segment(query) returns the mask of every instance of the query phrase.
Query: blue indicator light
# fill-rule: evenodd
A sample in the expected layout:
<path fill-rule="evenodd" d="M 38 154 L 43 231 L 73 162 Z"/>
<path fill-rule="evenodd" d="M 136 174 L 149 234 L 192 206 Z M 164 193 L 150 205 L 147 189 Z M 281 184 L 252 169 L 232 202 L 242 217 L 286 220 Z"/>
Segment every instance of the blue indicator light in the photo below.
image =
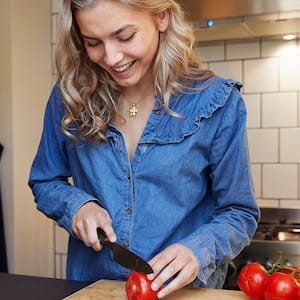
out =
<path fill-rule="evenodd" d="M 208 20 L 207 22 L 207 26 L 210 27 L 214 26 L 214 21 L 212 20 Z"/>

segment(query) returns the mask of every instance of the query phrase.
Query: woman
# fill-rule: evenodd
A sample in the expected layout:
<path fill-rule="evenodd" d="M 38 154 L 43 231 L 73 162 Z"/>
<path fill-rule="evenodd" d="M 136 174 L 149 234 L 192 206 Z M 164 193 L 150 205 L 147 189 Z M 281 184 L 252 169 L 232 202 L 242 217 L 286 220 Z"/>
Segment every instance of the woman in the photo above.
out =
<path fill-rule="evenodd" d="M 38 208 L 70 233 L 67 268 L 67 278 L 76 280 L 125 279 L 130 271 L 116 264 L 112 259 L 109 250 L 101 247 L 97 238 L 97 227 L 102 228 L 111 242 L 118 241 L 148 261 L 155 273 L 148 276 L 155 291 L 163 286 L 158 295 L 159 299 L 188 284 L 192 286 L 222 287 L 225 279 L 228 261 L 235 257 L 247 245 L 256 228 L 259 211 L 255 200 L 251 178 L 245 130 L 246 114 L 244 103 L 239 92 L 241 85 L 233 80 L 224 80 L 203 69 L 193 51 L 193 39 L 192 32 L 179 5 L 172 0 L 63 0 L 56 57 L 58 78 L 46 108 L 44 128 L 39 148 L 32 167 L 29 183 L 33 191 Z"/>

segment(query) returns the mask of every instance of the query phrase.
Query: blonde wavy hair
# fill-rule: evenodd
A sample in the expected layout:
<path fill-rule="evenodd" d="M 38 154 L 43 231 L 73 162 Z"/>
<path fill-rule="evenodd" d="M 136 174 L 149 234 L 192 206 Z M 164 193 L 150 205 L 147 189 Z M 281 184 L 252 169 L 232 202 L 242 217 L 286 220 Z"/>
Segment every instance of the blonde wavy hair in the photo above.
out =
<path fill-rule="evenodd" d="M 65 110 L 61 125 L 62 131 L 75 141 L 78 137 L 86 139 L 91 142 L 98 142 L 106 139 L 106 132 L 109 122 L 118 114 L 117 107 L 119 89 L 116 83 L 108 73 L 90 60 L 86 52 L 74 15 L 76 11 L 90 7 L 96 4 L 99 0 L 62 0 L 58 25 L 58 40 L 56 46 L 55 58 L 57 75 L 57 80 L 60 85 Z M 203 79 L 213 76 L 212 72 L 201 69 L 201 64 L 193 50 L 194 39 L 192 26 L 185 20 L 185 16 L 179 4 L 173 0 L 117 0 L 135 9 L 145 11 L 151 14 L 159 14 L 167 9 L 170 14 L 168 30 L 160 35 L 159 45 L 153 66 L 155 91 L 160 95 L 161 101 L 168 112 L 173 113 L 169 108 L 169 101 L 172 94 L 185 88 L 189 79 Z"/>

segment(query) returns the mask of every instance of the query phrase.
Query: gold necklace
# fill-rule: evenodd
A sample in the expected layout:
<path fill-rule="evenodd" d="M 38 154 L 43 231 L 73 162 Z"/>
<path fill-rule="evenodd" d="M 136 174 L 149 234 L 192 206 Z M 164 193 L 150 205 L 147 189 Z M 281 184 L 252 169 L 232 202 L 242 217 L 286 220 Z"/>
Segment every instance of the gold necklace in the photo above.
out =
<path fill-rule="evenodd" d="M 147 95 L 145 96 L 144 96 L 136 102 L 132 103 L 129 103 L 128 107 L 129 117 L 131 118 L 135 118 L 137 114 L 139 111 L 138 106 L 136 106 L 151 95 Z"/>
<path fill-rule="evenodd" d="M 136 117 L 137 114 L 139 110 L 138 111 L 137 104 L 139 103 L 130 103 L 129 106 L 129 117 Z"/>

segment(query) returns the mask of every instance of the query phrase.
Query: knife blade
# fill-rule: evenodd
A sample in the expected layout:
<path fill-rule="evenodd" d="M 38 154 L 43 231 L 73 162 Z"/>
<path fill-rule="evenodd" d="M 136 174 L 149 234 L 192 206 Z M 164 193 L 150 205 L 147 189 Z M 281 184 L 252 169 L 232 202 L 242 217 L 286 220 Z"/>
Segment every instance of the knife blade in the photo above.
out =
<path fill-rule="evenodd" d="M 123 266 L 133 271 L 140 272 L 140 273 L 149 274 L 153 273 L 153 270 L 151 266 L 143 259 L 134 253 L 119 244 L 115 242 L 113 243 L 107 240 L 107 238 L 104 232 L 101 228 L 97 228 L 97 232 L 99 241 L 102 247 L 104 245 L 110 248 L 112 252 L 114 261 Z"/>

